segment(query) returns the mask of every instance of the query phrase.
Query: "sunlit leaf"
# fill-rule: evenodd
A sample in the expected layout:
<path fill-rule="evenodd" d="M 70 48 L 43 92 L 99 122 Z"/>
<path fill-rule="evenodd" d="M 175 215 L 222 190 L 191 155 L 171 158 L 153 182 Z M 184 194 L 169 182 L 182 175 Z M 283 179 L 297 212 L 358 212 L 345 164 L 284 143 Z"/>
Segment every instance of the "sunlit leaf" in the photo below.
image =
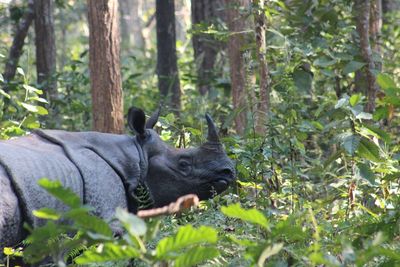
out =
<path fill-rule="evenodd" d="M 397 87 L 394 81 L 393 80 L 390 75 L 382 73 L 379 73 L 376 78 L 376 80 L 378 84 L 383 90 L 387 90 L 391 88 L 395 88 Z"/>
<path fill-rule="evenodd" d="M 44 178 L 43 178 L 38 181 L 39 185 L 52 195 L 67 205 L 72 208 L 76 208 L 80 207 L 81 203 L 80 199 L 71 189 L 63 187 L 60 181 L 52 181 L 48 179 Z"/>
<path fill-rule="evenodd" d="M 207 260 L 209 260 L 219 256 L 220 254 L 218 250 L 216 248 L 212 247 L 207 247 L 197 246 L 199 247 L 194 247 L 185 252 L 181 254 L 176 258 L 174 266 L 176 267 L 180 267 L 195 266 Z"/>
<path fill-rule="evenodd" d="M 61 216 L 56 210 L 48 208 L 43 208 L 41 209 L 32 211 L 33 215 L 39 218 L 53 220 L 58 220 Z"/>
<path fill-rule="evenodd" d="M 192 225 L 188 224 L 179 228 L 178 232 L 173 236 L 167 237 L 161 240 L 157 245 L 156 250 L 156 254 L 159 259 L 163 259 L 168 258 L 174 254 L 182 249 L 194 245 L 207 244 L 213 244 L 217 242 L 217 231 L 211 227 L 203 226 L 196 229 Z"/>
<path fill-rule="evenodd" d="M 141 236 L 146 234 L 147 228 L 145 222 L 140 218 L 135 215 L 132 214 L 123 209 L 118 207 L 116 211 L 116 218 L 121 221 L 121 222 L 124 226 L 124 227 L 129 233 L 130 234 L 134 236 Z"/>
<path fill-rule="evenodd" d="M 261 226 L 266 229 L 269 229 L 269 224 L 267 218 L 261 212 L 256 209 L 247 209 L 249 210 L 243 209 L 238 203 L 226 207 L 222 207 L 221 209 L 222 213 L 229 217 L 237 218 L 251 223 L 257 224 Z"/>
<path fill-rule="evenodd" d="M 136 249 L 132 247 L 128 246 L 122 246 L 117 244 L 107 243 L 105 244 L 101 244 L 94 250 L 89 250 L 85 251 L 82 255 L 76 258 L 75 261 L 78 264 L 85 264 L 110 261 L 127 260 L 139 257 L 141 253 Z"/>
<path fill-rule="evenodd" d="M 376 162 L 380 162 L 381 160 L 380 156 L 379 149 L 374 143 L 365 138 L 362 138 L 358 147 L 357 153 L 362 157 L 369 160 Z"/>

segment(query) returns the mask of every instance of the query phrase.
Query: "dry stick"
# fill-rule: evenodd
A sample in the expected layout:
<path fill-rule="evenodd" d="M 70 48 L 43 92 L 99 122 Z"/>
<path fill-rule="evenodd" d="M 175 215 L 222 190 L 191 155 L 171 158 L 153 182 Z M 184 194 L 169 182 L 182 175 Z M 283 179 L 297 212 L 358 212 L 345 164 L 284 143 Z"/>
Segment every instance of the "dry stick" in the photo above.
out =
<path fill-rule="evenodd" d="M 19 59 L 22 54 L 23 50 L 24 43 L 30 26 L 34 18 L 34 9 L 33 0 L 28 0 L 28 6 L 25 12 L 19 22 L 16 28 L 14 37 L 12 45 L 9 52 L 9 56 L 4 70 L 3 77 L 6 83 L 10 81 L 14 78 Z M 9 87 L 6 85 L 4 89 L 7 93 Z"/>
<path fill-rule="evenodd" d="M 173 202 L 168 205 L 163 207 L 146 210 L 142 210 L 138 211 L 137 216 L 143 218 L 157 217 L 157 216 L 174 214 L 182 212 L 184 210 L 189 208 L 193 206 L 198 206 L 199 202 L 199 199 L 197 195 L 193 194 L 189 194 L 181 197 L 176 200 L 176 202 Z"/>

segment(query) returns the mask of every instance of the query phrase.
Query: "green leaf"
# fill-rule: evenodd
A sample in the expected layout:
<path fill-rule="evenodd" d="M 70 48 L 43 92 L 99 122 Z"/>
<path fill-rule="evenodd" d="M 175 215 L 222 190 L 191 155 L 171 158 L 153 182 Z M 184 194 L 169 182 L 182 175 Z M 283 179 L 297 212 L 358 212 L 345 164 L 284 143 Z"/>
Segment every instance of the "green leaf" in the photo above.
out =
<path fill-rule="evenodd" d="M 22 102 L 21 101 L 21 106 L 23 107 L 30 112 L 37 113 L 38 111 L 38 106 L 33 105 Z"/>
<path fill-rule="evenodd" d="M 25 74 L 22 68 L 18 67 L 16 70 L 17 73 L 23 76 L 25 76 Z"/>
<path fill-rule="evenodd" d="M 4 82 L 4 78 L 2 74 L 0 72 L 0 82 Z"/>
<path fill-rule="evenodd" d="M 385 90 L 392 88 L 396 88 L 397 87 L 395 83 L 391 77 L 387 74 L 382 73 L 378 74 L 376 80 L 379 86 L 384 90 Z"/>
<path fill-rule="evenodd" d="M 335 64 L 336 62 L 336 60 L 334 59 L 330 59 L 324 56 L 322 57 L 321 57 L 317 59 L 313 62 L 313 65 L 322 67 L 324 68 Z"/>
<path fill-rule="evenodd" d="M 344 75 L 355 72 L 356 71 L 362 68 L 365 64 L 365 63 L 355 61 L 351 61 L 346 64 L 346 65 L 343 69 L 343 73 Z"/>
<path fill-rule="evenodd" d="M 389 134 L 383 130 L 377 127 L 371 125 L 363 124 L 364 127 L 375 133 L 377 137 L 384 141 L 385 143 L 389 143 L 391 142 L 391 138 Z"/>
<path fill-rule="evenodd" d="M 338 100 L 337 104 L 335 105 L 335 109 L 338 109 L 344 106 L 348 103 L 348 96 L 346 97 L 344 97 Z"/>
<path fill-rule="evenodd" d="M 9 99 L 12 97 L 2 89 L 0 89 L 0 94 Z"/>
<path fill-rule="evenodd" d="M 357 119 L 361 119 L 370 120 L 373 118 L 372 114 L 365 112 L 359 112 L 356 116 Z"/>
<path fill-rule="evenodd" d="M 271 246 L 266 247 L 261 254 L 258 260 L 258 261 L 257 265 L 261 267 L 264 266 L 265 261 L 270 257 L 280 252 L 283 247 L 283 243 L 276 243 L 278 244 L 274 244 Z"/>
<path fill-rule="evenodd" d="M 111 229 L 108 223 L 101 219 L 95 216 L 88 213 L 88 209 L 86 208 L 75 208 L 65 213 L 63 217 L 73 220 L 74 223 L 82 229 L 93 232 L 93 233 L 97 234 L 102 235 L 104 239 L 109 239 L 113 234 Z"/>
<path fill-rule="evenodd" d="M 363 178 L 367 180 L 371 185 L 375 185 L 376 184 L 375 179 L 375 175 L 370 168 L 369 165 L 361 163 L 358 163 L 357 166 L 359 170 L 359 175 Z"/>
<path fill-rule="evenodd" d="M 46 219 L 54 220 L 58 220 L 61 216 L 56 210 L 48 208 L 43 208 L 41 209 L 32 211 L 33 215 L 39 218 Z"/>
<path fill-rule="evenodd" d="M 293 78 L 295 85 L 299 91 L 303 91 L 308 92 L 311 90 L 312 86 L 312 75 L 308 72 L 301 69 L 296 69 L 293 73 Z"/>
<path fill-rule="evenodd" d="M 190 249 L 186 252 L 180 255 L 176 258 L 174 266 L 176 267 L 180 267 L 195 266 L 207 260 L 209 260 L 219 256 L 220 254 L 218 250 L 216 248 L 212 247 L 204 247 L 198 246 L 200 247 L 194 247 Z"/>
<path fill-rule="evenodd" d="M 359 146 L 360 141 L 360 137 L 351 133 L 345 133 L 339 136 L 341 137 L 338 138 L 342 139 L 342 145 L 343 147 L 349 155 L 353 156 L 355 152 Z"/>
<path fill-rule="evenodd" d="M 362 96 L 359 92 L 359 94 L 355 94 L 351 96 L 349 100 L 350 104 L 350 105 L 354 107 L 357 103 L 358 104 L 361 99 L 361 95 Z"/>
<path fill-rule="evenodd" d="M 34 87 L 33 87 L 29 85 L 23 85 L 23 88 L 30 93 L 43 94 L 43 91 Z"/>
<path fill-rule="evenodd" d="M 182 249 L 193 245 L 206 244 L 212 244 L 216 243 L 218 239 L 216 230 L 210 227 L 202 226 L 197 229 L 193 228 L 194 227 L 190 224 L 180 227 L 176 235 L 164 238 L 157 244 L 156 251 L 156 255 L 158 259 L 166 259 L 171 257 Z"/>
<path fill-rule="evenodd" d="M 118 207 L 116 211 L 116 218 L 123 224 L 124 228 L 128 231 L 130 235 L 135 236 L 142 236 L 146 234 L 147 228 L 145 222 L 140 218 L 135 215 L 134 215 L 119 207 Z"/>
<path fill-rule="evenodd" d="M 80 199 L 71 189 L 63 187 L 60 181 L 52 181 L 46 178 L 43 178 L 38 181 L 39 185 L 52 195 L 63 202 L 65 204 L 72 208 L 79 208 L 81 204 L 81 200 Z"/>
<path fill-rule="evenodd" d="M 240 204 L 237 203 L 226 207 L 222 207 L 221 209 L 222 213 L 229 217 L 238 218 L 247 222 L 260 225 L 261 226 L 266 229 L 269 229 L 269 224 L 267 218 L 261 212 L 256 209 L 252 209 L 246 210 L 242 208 L 241 208 Z"/>
<path fill-rule="evenodd" d="M 37 113 L 40 115 L 46 115 L 50 113 L 45 108 L 41 106 L 37 106 Z"/>
<path fill-rule="evenodd" d="M 76 258 L 75 261 L 78 264 L 87 264 L 91 263 L 111 261 L 126 260 L 140 257 L 140 252 L 136 249 L 132 247 L 128 246 L 109 243 L 105 244 L 101 244 L 96 247 L 96 250 L 89 250 L 85 251 L 82 255 Z"/>
<path fill-rule="evenodd" d="M 360 141 L 357 152 L 358 152 L 359 156 L 372 161 L 375 162 L 380 162 L 381 160 L 379 152 L 379 149 L 374 143 L 363 137 Z"/>

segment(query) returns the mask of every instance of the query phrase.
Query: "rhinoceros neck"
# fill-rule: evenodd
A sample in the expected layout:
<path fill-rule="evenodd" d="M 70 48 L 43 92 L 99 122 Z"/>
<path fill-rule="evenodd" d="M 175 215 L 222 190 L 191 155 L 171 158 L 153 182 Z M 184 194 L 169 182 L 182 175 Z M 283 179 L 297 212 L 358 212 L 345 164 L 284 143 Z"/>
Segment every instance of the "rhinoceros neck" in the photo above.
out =
<path fill-rule="evenodd" d="M 61 146 L 64 150 L 70 159 L 79 169 L 88 168 L 82 160 L 86 156 L 86 151 L 90 150 L 96 154 L 99 160 L 106 162 L 114 171 L 117 174 L 124 186 L 127 198 L 126 199 L 127 203 L 131 204 L 129 192 L 133 189 L 136 188 L 146 175 L 147 171 L 147 161 L 146 154 L 137 142 L 135 137 L 125 135 L 121 135 L 93 132 L 69 132 L 53 130 L 40 130 L 35 133 L 46 139 Z M 85 187 L 86 185 L 85 181 L 86 177 L 83 177 Z M 84 202 L 86 203 L 86 193 Z"/>

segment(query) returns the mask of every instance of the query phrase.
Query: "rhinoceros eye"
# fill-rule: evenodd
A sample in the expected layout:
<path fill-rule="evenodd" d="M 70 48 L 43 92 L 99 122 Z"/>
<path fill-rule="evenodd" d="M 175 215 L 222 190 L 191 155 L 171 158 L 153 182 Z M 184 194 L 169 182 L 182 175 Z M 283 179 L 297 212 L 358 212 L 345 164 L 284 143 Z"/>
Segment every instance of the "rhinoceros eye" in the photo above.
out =
<path fill-rule="evenodd" d="M 190 172 L 191 166 L 191 162 L 186 159 L 180 159 L 178 163 L 178 166 L 181 171 L 185 173 L 186 173 Z"/>

